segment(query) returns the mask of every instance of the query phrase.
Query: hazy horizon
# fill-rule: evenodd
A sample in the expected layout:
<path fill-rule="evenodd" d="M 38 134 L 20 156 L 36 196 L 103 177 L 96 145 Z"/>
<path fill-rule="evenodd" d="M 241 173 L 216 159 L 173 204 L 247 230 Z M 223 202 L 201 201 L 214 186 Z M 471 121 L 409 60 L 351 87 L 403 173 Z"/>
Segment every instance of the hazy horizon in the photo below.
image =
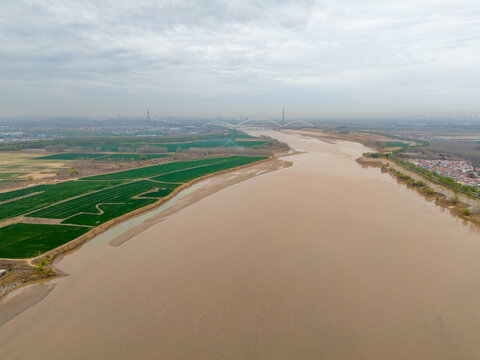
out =
<path fill-rule="evenodd" d="M 258 116 L 281 118 L 281 108 L 287 108 L 287 117 L 309 119 L 342 118 L 478 117 L 480 110 L 478 101 L 480 73 L 480 38 L 474 35 L 480 31 L 480 3 L 473 1 L 343 1 L 265 1 L 260 4 L 250 1 L 160 1 L 82 1 L 5 2 L 0 13 L 0 118 L 17 117 L 139 117 L 149 108 L 153 118 L 175 117 L 198 118 L 244 118 Z"/>

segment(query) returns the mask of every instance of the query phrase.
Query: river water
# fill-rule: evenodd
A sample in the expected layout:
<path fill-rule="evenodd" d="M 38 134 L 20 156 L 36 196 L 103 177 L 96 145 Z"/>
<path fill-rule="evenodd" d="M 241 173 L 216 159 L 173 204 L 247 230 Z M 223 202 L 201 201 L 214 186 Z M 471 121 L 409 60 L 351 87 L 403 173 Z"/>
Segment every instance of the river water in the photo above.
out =
<path fill-rule="evenodd" d="M 94 241 L 62 259 L 58 266 L 70 275 L 55 281 L 57 286 L 41 300 L 0 327 L 0 356 L 1 360 L 31 358 L 68 359 L 423 359 L 480 359 L 480 237 L 477 229 L 464 223 L 376 169 L 364 169 L 354 161 L 366 148 L 359 144 L 343 142 L 334 144 L 290 134 L 270 133 L 304 154 L 285 157 L 293 166 L 254 177 L 221 190 L 172 214 L 117 246 L 111 246 L 109 241 Z"/>

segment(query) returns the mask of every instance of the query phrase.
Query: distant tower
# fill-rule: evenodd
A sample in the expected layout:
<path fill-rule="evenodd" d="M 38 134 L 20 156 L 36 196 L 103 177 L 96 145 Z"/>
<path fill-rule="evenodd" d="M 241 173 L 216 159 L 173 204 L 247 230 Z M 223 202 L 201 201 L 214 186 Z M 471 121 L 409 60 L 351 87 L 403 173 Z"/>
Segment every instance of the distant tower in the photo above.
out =
<path fill-rule="evenodd" d="M 147 121 L 150 121 L 150 117 L 149 110 L 147 107 Z"/>
<path fill-rule="evenodd" d="M 284 126 L 285 122 L 285 110 L 283 107 L 282 119 L 282 123 Z"/>

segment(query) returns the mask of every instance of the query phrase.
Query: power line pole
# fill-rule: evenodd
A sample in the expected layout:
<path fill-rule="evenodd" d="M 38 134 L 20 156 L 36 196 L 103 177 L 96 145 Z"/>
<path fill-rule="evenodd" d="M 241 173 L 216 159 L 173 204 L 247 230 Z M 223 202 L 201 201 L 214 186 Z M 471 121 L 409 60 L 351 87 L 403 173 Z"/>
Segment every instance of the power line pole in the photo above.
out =
<path fill-rule="evenodd" d="M 286 124 L 285 123 L 285 110 L 283 107 L 282 121 L 282 125 Z"/>
<path fill-rule="evenodd" d="M 147 110 L 147 121 L 150 121 L 150 115 L 148 107 Z"/>

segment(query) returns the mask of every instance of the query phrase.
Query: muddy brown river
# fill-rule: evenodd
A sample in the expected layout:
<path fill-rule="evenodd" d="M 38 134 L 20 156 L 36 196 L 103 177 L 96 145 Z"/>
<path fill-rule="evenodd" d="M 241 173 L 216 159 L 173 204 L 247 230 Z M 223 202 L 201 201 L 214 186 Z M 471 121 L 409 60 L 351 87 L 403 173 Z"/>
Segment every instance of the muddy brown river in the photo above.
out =
<path fill-rule="evenodd" d="M 270 133 L 303 153 L 283 158 L 294 163 L 290 167 L 263 173 L 261 164 L 248 169 L 258 174 L 204 197 L 156 222 L 124 241 L 94 240 L 59 262 L 58 267 L 69 275 L 39 287 L 43 295 L 0 327 L 0 359 L 349 359 L 480 359 L 480 235 L 477 229 L 464 223 L 375 168 L 364 169 L 354 161 L 366 148 L 359 144 L 343 142 L 334 144 L 290 134 Z M 21 291 L 35 292 L 35 286 L 10 294 L 0 305 L 0 313 L 18 309 L 28 296 Z M 211 181 L 225 181 L 235 174 Z"/>

